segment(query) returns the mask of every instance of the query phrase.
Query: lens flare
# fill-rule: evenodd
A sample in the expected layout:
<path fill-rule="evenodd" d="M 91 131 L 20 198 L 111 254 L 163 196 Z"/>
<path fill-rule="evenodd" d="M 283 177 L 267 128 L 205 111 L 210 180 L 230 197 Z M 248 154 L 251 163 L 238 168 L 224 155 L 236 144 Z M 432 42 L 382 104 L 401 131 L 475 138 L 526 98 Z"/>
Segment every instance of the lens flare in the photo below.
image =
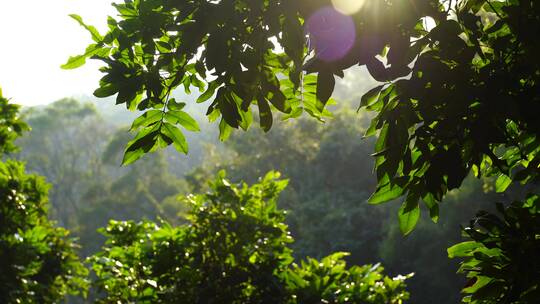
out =
<path fill-rule="evenodd" d="M 333 5 L 336 10 L 342 13 L 347 15 L 351 15 L 357 12 L 362 8 L 366 1 L 367 0 L 331 0 Z"/>
<path fill-rule="evenodd" d="M 355 43 L 356 33 L 355 24 L 352 18 L 337 11 L 331 7 L 325 7 L 316 11 L 306 22 L 306 30 L 309 35 L 311 48 L 314 49 L 317 57 L 325 61 L 334 61 L 343 58 L 349 51 Z"/>

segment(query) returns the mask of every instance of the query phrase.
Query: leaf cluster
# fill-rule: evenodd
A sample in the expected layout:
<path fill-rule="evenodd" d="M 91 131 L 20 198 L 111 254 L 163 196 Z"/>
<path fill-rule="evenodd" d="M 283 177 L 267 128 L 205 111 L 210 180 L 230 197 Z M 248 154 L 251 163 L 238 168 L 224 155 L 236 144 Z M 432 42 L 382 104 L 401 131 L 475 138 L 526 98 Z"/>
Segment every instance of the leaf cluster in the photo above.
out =
<path fill-rule="evenodd" d="M 77 248 L 66 229 L 55 227 L 47 217 L 47 200 L 48 186 L 42 177 L 26 173 L 22 163 L 10 160 L 0 163 L 0 303 L 57 303 L 67 294 L 78 294 L 85 291 L 87 287 L 86 276 L 88 272 L 79 259 L 76 253 Z M 7 153 L 15 150 L 13 140 L 20 135 L 23 130 L 28 129 L 26 125 L 18 119 L 18 106 L 9 104 L 7 100 L 0 96 L 0 116 L 2 120 L 0 126 L 0 133 L 3 134 L 0 152 Z"/>
<path fill-rule="evenodd" d="M 540 47 L 538 41 L 540 6 L 533 0 L 474 0 L 452 1 L 426 0 L 405 1 L 381 0 L 368 1 L 359 11 L 350 16 L 354 23 L 356 36 L 348 54 L 330 62 L 322 56 L 325 50 L 317 33 L 302 30 L 304 22 L 320 9 L 332 5 L 330 0 L 258 1 L 185 2 L 180 3 L 161 0 L 126 1 L 118 7 L 122 21 L 110 20 L 110 32 L 102 40 L 87 26 L 102 53 L 96 56 L 108 65 L 102 70 L 107 73 L 95 95 L 106 96 L 118 93 L 117 101 L 131 108 L 149 109 L 155 105 L 164 113 L 168 108 L 168 92 L 183 83 L 186 92 L 193 85 L 204 91 L 200 101 L 216 96 L 207 113 L 212 122 L 220 117 L 221 138 L 226 139 L 233 127 L 247 129 L 252 120 L 249 106 L 257 102 L 261 127 L 267 131 L 271 126 L 272 108 L 296 118 L 304 109 L 319 119 L 335 87 L 335 77 L 344 77 L 344 70 L 356 65 L 365 66 L 373 78 L 382 83 L 362 96 L 360 107 L 376 113 L 365 136 L 378 136 L 374 153 L 378 186 L 370 201 L 375 205 L 402 197 L 403 201 L 398 213 L 401 232 L 409 234 L 420 219 L 421 202 L 425 205 L 433 222 L 439 219 L 439 204 L 448 191 L 459 188 L 466 176 L 472 173 L 477 177 L 496 176 L 496 190 L 503 193 L 513 182 L 532 183 L 538 180 L 540 163 L 538 135 L 540 126 L 537 116 L 539 106 L 540 61 L 536 60 Z M 128 146 L 126 164 L 157 147 L 174 143 L 178 150 L 187 152 L 181 136 L 171 130 L 175 125 L 163 128 L 164 114 L 160 120 L 151 120 Z M 137 82 L 134 90 L 122 91 L 119 86 Z M 317 85 L 303 93 L 304 79 L 308 83 Z M 276 52 L 275 40 L 285 52 Z M 306 39 L 314 43 L 306 47 Z"/>
<path fill-rule="evenodd" d="M 302 27 L 302 22 L 294 3 L 289 1 L 191 1 L 131 0 L 114 5 L 118 12 L 118 18 L 108 18 L 109 31 L 103 36 L 93 27 L 85 24 L 79 15 L 70 15 L 91 34 L 94 43 L 89 46 L 84 54 L 70 58 L 63 68 L 68 69 L 80 67 L 87 58 L 100 60 L 106 65 L 100 70 L 105 74 L 93 95 L 100 97 L 116 95 L 116 104 L 125 104 L 128 109 L 146 111 L 132 124 L 132 130 L 138 130 L 137 134 L 127 147 L 123 163 L 128 165 L 144 154 L 172 144 L 179 152 L 188 153 L 188 147 L 180 127 L 190 131 L 198 131 L 199 127 L 190 115 L 182 110 L 185 103 L 169 98 L 172 91 L 179 87 L 190 93 L 194 86 L 202 93 L 196 101 L 200 103 L 211 100 L 206 113 L 211 122 L 219 119 L 220 138 L 225 140 L 234 128 L 248 129 L 254 119 L 251 105 L 257 105 L 260 126 L 267 132 L 272 126 L 274 110 L 296 117 L 304 110 L 319 119 L 329 113 L 323 109 L 320 91 L 315 92 L 316 78 L 304 81 L 301 69 L 305 53 L 305 39 Z M 329 100 L 330 90 L 324 93 L 324 104 Z M 300 93 L 303 99 L 301 103 L 297 98 Z"/>
<path fill-rule="evenodd" d="M 132 128 L 141 130 L 127 148 L 124 163 L 130 163 L 147 152 L 172 144 L 180 151 L 187 153 L 187 145 L 177 123 L 189 130 L 198 129 L 175 114 L 166 115 L 168 110 L 177 111 L 183 105 L 173 100 L 169 108 L 169 92 L 182 84 L 188 94 L 192 85 L 205 92 L 197 100 L 201 102 L 216 96 L 206 112 L 212 122 L 221 116 L 220 137 L 226 139 L 233 128 L 247 128 L 252 121 L 250 105 L 257 102 L 262 129 L 269 130 L 272 124 L 272 108 L 296 118 L 304 110 L 318 118 L 325 115 L 325 106 L 334 90 L 335 76 L 344 77 L 344 70 L 356 65 L 365 65 L 372 77 L 383 84 L 367 92 L 362 98 L 360 107 L 378 113 L 365 135 L 379 135 L 375 151 L 378 187 L 372 198 L 374 204 L 405 196 L 399 215 L 402 231 L 407 234 L 414 228 L 420 215 L 419 201 L 424 201 L 433 220 L 437 221 L 439 214 L 438 203 L 449 190 L 459 187 L 468 173 L 500 176 L 500 192 L 513 180 L 526 182 L 536 177 L 538 164 L 536 135 L 540 129 L 535 115 L 538 104 L 537 88 L 540 68 L 534 57 L 537 52 L 538 6 L 532 1 L 491 1 L 485 0 L 445 1 L 429 0 L 407 1 L 370 1 L 350 17 L 354 22 L 356 36 L 349 52 L 341 58 L 331 61 L 323 59 L 318 34 L 303 28 L 304 22 L 320 9 L 331 5 L 331 1 L 237 1 L 218 2 L 196 1 L 132 0 L 116 5 L 120 20 L 109 18 L 110 31 L 103 37 L 77 17 L 73 17 L 90 31 L 99 54 L 83 55 L 105 61 L 104 76 L 95 95 L 103 97 L 118 93 L 117 102 L 142 110 L 157 108 L 141 115 Z M 311 49 L 306 48 L 306 41 L 312 41 Z"/>
<path fill-rule="evenodd" d="M 361 106 L 378 113 L 366 135 L 378 135 L 375 151 L 378 188 L 370 200 L 375 204 L 405 196 L 399 215 L 402 231 L 407 234 L 413 229 L 419 217 L 419 200 L 424 201 L 433 220 L 437 221 L 439 214 L 438 204 L 449 190 L 458 188 L 471 171 L 476 177 L 497 175 L 497 192 L 503 192 L 513 181 L 525 183 L 536 179 L 538 175 L 538 134 L 540 125 L 532 113 L 539 105 L 537 90 L 540 65 L 537 60 L 530 60 L 538 45 L 532 41 L 537 25 L 538 8 L 529 1 L 492 2 L 488 1 L 458 1 L 446 18 L 435 20 L 435 26 L 412 42 L 411 47 L 419 50 L 412 65 L 410 77 L 383 84 L 363 96 Z M 386 58 L 391 61 L 391 45 Z"/>
<path fill-rule="evenodd" d="M 14 141 L 23 134 L 24 131 L 28 131 L 29 127 L 19 118 L 19 106 L 15 104 L 9 102 L 7 98 L 3 97 L 1 87 L 0 90 L 0 153 L 4 154 L 12 152 L 16 152 L 18 148 L 15 146 Z"/>
<path fill-rule="evenodd" d="M 501 204 L 496 205 L 500 216 L 482 210 L 471 223 L 469 227 L 465 228 L 464 233 L 469 240 L 453 246 L 448 249 L 448 255 L 452 258 L 459 257 L 465 260 L 461 265 L 459 271 L 467 275 L 469 282 L 463 290 L 467 295 L 463 301 L 467 303 L 534 303 L 540 296 L 540 283 L 538 279 L 540 275 L 540 264 L 538 260 L 540 249 L 540 199 L 539 195 L 530 195 L 523 201 L 516 201 L 506 208 Z"/>
<path fill-rule="evenodd" d="M 258 183 L 250 187 L 245 184 L 230 184 L 222 171 L 211 185 L 212 191 L 207 194 L 184 197 L 192 206 L 189 217 L 190 225 L 173 227 L 165 222 L 158 224 L 147 221 L 141 223 L 112 221 L 103 232 L 108 238 L 104 251 L 90 258 L 97 279 L 93 284 L 102 291 L 101 303 L 109 303 L 113 301 L 148 303 L 309 303 L 313 302 L 344 303 L 396 303 L 409 297 L 404 284 L 406 277 L 388 278 L 382 274 L 382 267 L 369 265 L 347 269 L 341 252 L 319 261 L 311 259 L 299 265 L 293 264 L 292 252 L 287 246 L 292 240 L 283 221 L 285 214 L 276 207 L 277 196 L 287 184 L 277 173 L 270 172 Z"/>

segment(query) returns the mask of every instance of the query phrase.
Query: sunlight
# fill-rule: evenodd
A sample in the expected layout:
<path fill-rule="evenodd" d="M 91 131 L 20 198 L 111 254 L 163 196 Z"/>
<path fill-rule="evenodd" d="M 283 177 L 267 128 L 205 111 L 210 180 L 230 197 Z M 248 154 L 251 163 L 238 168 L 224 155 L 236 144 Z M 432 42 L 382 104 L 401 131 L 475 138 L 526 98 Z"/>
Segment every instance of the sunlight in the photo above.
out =
<path fill-rule="evenodd" d="M 347 15 L 351 15 L 354 14 L 360 10 L 366 2 L 366 0 L 332 0 L 332 3 L 335 9 L 340 12 Z"/>
<path fill-rule="evenodd" d="M 356 34 L 355 25 L 352 17 L 345 15 L 331 7 L 325 7 L 315 12 L 306 22 L 306 29 L 310 37 L 310 46 L 315 49 L 318 57 L 325 61 L 335 61 L 344 57 L 349 51 L 355 43 Z"/>
<path fill-rule="evenodd" d="M 0 65 L 2 69 L 0 76 L 0 84 L 4 89 L 4 93 L 18 103 L 29 105 L 47 104 L 63 97 L 82 94 L 91 95 L 101 75 L 98 62 L 91 61 L 85 66 L 77 70 L 66 71 L 60 69 L 60 65 L 66 62 L 69 56 L 80 54 L 92 40 L 86 31 L 67 15 L 74 13 L 81 15 L 86 22 L 95 26 L 102 31 L 107 30 L 106 15 L 115 15 L 115 11 L 111 4 L 112 0 L 57 0 L 55 1 L 32 1 L 30 6 L 27 1 L 0 1 L 0 36 L 2 40 L 0 51 Z"/>

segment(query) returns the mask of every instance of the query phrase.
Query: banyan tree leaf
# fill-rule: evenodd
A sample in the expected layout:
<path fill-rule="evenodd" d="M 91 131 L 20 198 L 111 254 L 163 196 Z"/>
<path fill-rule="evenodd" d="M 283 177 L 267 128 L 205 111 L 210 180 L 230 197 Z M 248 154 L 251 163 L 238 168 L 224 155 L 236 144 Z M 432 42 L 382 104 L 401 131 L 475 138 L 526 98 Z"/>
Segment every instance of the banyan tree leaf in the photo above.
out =
<path fill-rule="evenodd" d="M 232 128 L 224 119 L 222 119 L 219 125 L 219 132 L 220 130 L 219 138 L 221 141 L 225 141 L 229 138 L 231 134 L 233 129 Z"/>

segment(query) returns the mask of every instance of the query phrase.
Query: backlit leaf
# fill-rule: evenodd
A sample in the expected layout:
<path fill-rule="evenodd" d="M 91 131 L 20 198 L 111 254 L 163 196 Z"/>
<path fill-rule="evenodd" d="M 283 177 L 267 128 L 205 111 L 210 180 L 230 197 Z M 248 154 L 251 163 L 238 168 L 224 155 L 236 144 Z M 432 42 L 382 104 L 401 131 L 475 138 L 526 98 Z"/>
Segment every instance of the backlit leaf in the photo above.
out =
<path fill-rule="evenodd" d="M 180 129 L 169 123 L 163 123 L 163 125 L 161 129 L 162 134 L 168 137 L 173 141 L 173 145 L 177 151 L 186 154 L 188 153 L 188 145 L 186 140 Z"/>
<path fill-rule="evenodd" d="M 418 203 L 418 201 L 408 198 L 401 206 L 398 212 L 399 222 L 401 232 L 406 235 L 412 232 L 418 221 L 420 216 L 420 209 Z"/>

